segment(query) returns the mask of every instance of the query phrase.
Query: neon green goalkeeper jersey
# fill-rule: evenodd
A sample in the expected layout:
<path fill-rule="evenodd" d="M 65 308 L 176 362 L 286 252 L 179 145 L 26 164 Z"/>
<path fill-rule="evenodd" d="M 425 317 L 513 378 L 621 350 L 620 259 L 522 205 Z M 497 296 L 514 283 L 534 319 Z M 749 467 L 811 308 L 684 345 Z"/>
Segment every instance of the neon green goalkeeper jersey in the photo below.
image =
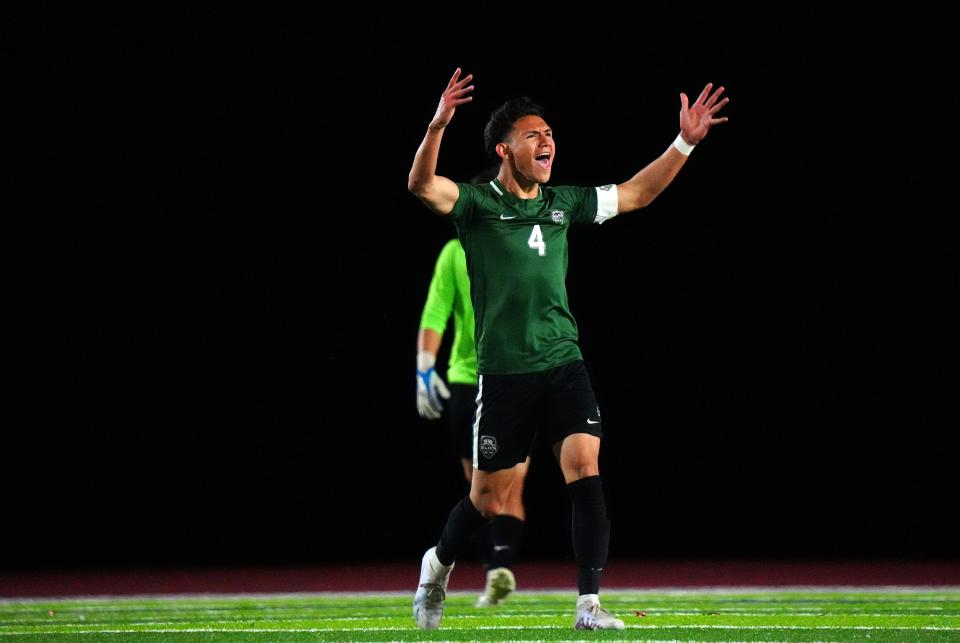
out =
<path fill-rule="evenodd" d="M 464 251 L 458 239 L 452 239 L 443 248 L 437 260 L 421 319 L 420 328 L 432 330 L 442 335 L 452 314 L 454 321 L 454 336 L 447 373 L 447 382 L 477 385 L 477 357 L 474 341 L 474 310 L 471 303 L 469 282 Z"/>
<path fill-rule="evenodd" d="M 617 214 L 617 189 L 612 185 L 595 188 L 561 186 L 553 187 L 541 186 L 537 198 L 521 199 L 506 190 L 498 180 L 482 185 L 458 183 L 460 194 L 451 214 L 465 252 L 474 309 L 479 373 L 484 374 L 512 374 L 543 371 L 581 358 L 578 342 L 578 329 L 569 307 L 565 283 L 568 263 L 567 233 L 571 224 L 601 222 Z"/>

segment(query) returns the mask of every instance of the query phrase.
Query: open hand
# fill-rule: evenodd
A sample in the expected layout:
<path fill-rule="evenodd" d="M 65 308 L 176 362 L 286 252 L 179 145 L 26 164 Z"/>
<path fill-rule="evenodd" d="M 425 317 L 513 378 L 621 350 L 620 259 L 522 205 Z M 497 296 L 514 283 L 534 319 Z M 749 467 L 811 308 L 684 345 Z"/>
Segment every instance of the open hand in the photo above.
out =
<path fill-rule="evenodd" d="M 458 66 L 441 97 L 435 116 L 431 122 L 430 127 L 438 129 L 446 127 L 452 118 L 457 107 L 472 100 L 472 96 L 467 95 L 474 89 L 474 85 L 467 85 L 473 78 L 472 73 L 459 80 L 461 70 Z"/>
<path fill-rule="evenodd" d="M 695 145 L 704 139 L 712 126 L 721 123 L 727 122 L 728 117 L 714 118 L 715 114 L 728 102 L 730 98 L 724 98 L 718 102 L 719 97 L 724 91 L 724 87 L 719 87 L 716 91 L 711 93 L 713 83 L 708 83 L 692 106 L 688 104 L 688 98 L 685 93 L 680 94 L 681 101 L 680 120 L 681 135 L 688 144 Z"/>

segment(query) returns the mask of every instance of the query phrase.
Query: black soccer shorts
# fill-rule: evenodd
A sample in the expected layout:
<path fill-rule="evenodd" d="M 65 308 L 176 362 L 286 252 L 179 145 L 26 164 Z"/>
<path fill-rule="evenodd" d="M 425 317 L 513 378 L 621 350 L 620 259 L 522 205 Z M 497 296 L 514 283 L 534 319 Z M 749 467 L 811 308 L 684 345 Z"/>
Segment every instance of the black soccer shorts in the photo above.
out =
<path fill-rule="evenodd" d="M 602 438 L 599 410 L 586 367 L 582 360 L 577 360 L 542 372 L 505 375 L 481 375 L 473 430 L 474 466 L 483 471 L 495 471 L 509 468 L 524 460 L 530 452 L 535 439 L 547 440 L 552 445 L 575 433 L 586 433 Z"/>

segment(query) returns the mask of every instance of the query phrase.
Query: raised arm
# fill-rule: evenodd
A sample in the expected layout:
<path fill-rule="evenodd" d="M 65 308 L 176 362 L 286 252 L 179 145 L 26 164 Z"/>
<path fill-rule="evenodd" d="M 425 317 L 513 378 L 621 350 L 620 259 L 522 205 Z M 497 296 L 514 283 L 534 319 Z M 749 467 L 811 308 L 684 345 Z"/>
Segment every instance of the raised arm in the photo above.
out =
<path fill-rule="evenodd" d="M 688 97 L 681 92 L 680 134 L 671 146 L 657 159 L 652 162 L 626 182 L 618 185 L 618 212 L 623 213 L 643 208 L 653 201 L 673 180 L 685 163 L 692 148 L 704 139 L 712 126 L 727 121 L 727 117 L 715 118 L 715 114 L 728 102 L 729 98 L 718 99 L 724 90 L 722 86 L 712 93 L 713 83 L 708 83 L 694 104 L 688 106 Z"/>
<path fill-rule="evenodd" d="M 408 190 L 414 194 L 437 214 L 446 215 L 450 214 L 459 196 L 459 190 L 456 184 L 451 180 L 436 174 L 436 168 L 440 145 L 444 129 L 450 122 L 457 107 L 472 100 L 472 96 L 468 95 L 475 87 L 467 84 L 473 79 L 472 73 L 460 79 L 461 69 L 457 68 L 442 95 L 436 113 L 416 154 L 408 179 Z"/>

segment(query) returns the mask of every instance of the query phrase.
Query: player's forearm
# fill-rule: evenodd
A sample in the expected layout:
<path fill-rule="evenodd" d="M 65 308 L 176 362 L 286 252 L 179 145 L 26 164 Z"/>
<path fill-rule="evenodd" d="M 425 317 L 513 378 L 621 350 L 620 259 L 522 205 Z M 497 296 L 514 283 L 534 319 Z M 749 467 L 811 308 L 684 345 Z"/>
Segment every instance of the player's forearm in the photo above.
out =
<path fill-rule="evenodd" d="M 444 128 L 431 124 L 416 154 L 408 179 L 408 189 L 415 195 L 430 209 L 434 212 L 441 215 L 450 215 L 459 197 L 459 187 L 451 180 L 436 174 L 436 170 L 440 144 Z"/>
<path fill-rule="evenodd" d="M 677 150 L 672 144 L 661 156 L 649 164 L 625 183 L 618 186 L 619 198 L 619 204 L 618 208 L 621 213 L 633 211 L 648 206 L 672 182 L 685 163 L 688 157 Z"/>
<path fill-rule="evenodd" d="M 425 361 L 429 361 L 432 366 L 440 347 L 442 339 L 442 335 L 433 330 L 426 328 L 421 328 L 418 334 L 417 344 L 418 364 L 418 369 L 423 370 L 427 370 L 421 367 L 421 362 Z"/>
<path fill-rule="evenodd" d="M 435 178 L 440 146 L 444 128 L 431 125 L 417 151 L 408 179 L 408 191 L 420 196 L 428 189 Z"/>

